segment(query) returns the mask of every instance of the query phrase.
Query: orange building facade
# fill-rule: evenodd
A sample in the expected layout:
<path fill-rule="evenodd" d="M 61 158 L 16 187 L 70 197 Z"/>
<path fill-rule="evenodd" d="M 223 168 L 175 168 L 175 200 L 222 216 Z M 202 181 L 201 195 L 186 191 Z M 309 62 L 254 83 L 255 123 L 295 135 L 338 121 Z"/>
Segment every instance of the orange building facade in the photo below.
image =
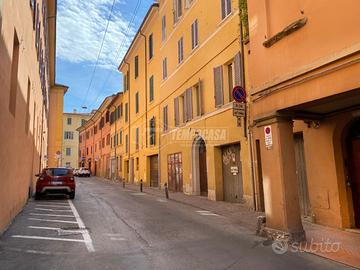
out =
<path fill-rule="evenodd" d="M 258 209 L 265 210 L 267 231 L 271 230 L 286 232 L 294 239 L 305 238 L 303 222 L 311 222 L 341 229 L 360 228 L 360 76 L 360 29 L 356 27 L 360 22 L 358 1 L 351 0 L 327 2 L 319 1 L 248 1 L 249 28 L 250 36 L 245 49 L 248 54 L 249 91 L 251 95 L 252 120 L 257 170 L 257 195 Z"/>
<path fill-rule="evenodd" d="M 110 178 L 110 135 L 111 131 L 110 124 L 110 112 L 108 107 L 116 95 L 114 95 L 106 98 L 90 119 L 83 125 L 76 130 L 79 132 L 79 167 L 88 167 L 91 171 L 92 175 L 96 176 Z"/>

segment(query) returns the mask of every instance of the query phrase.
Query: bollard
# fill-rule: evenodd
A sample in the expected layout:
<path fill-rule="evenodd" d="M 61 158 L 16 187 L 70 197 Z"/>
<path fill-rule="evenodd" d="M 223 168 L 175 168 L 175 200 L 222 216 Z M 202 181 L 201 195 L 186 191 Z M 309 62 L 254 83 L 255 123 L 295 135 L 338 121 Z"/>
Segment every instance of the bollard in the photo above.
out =
<path fill-rule="evenodd" d="M 169 198 L 168 186 L 166 182 L 164 185 L 164 187 L 166 198 L 166 199 L 170 199 Z"/>
<path fill-rule="evenodd" d="M 143 181 L 141 178 L 140 183 L 140 192 L 143 192 Z"/>
<path fill-rule="evenodd" d="M 121 179 L 123 180 L 123 188 L 125 188 L 125 178 Z"/>

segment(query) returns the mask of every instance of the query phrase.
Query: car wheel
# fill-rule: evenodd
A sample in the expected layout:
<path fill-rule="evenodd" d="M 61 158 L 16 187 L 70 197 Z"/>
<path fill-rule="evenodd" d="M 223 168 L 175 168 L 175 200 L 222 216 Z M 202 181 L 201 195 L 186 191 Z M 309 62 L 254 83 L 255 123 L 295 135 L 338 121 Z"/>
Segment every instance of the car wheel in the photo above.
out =
<path fill-rule="evenodd" d="M 71 198 L 69 199 L 74 199 L 75 197 L 75 192 L 71 192 L 69 196 Z"/>
<path fill-rule="evenodd" d="M 36 192 L 35 195 L 35 200 L 39 200 L 41 198 L 40 194 Z"/>

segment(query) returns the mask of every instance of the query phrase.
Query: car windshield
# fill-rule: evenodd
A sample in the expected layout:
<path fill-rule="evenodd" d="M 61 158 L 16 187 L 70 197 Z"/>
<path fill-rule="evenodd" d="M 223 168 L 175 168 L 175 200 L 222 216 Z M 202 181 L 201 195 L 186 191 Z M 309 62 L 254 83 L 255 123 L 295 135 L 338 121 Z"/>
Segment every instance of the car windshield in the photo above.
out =
<path fill-rule="evenodd" d="M 68 175 L 69 171 L 69 169 L 61 168 L 55 168 L 53 169 L 46 169 L 45 171 L 48 176 L 64 176 Z"/>

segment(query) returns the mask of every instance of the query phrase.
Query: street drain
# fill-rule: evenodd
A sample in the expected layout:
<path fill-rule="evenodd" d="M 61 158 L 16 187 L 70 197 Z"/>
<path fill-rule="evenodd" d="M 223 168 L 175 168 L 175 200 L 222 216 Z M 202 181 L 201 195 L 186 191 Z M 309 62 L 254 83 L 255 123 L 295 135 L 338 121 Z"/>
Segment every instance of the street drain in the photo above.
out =
<path fill-rule="evenodd" d="M 77 235 L 85 233 L 90 231 L 86 228 L 81 228 L 81 229 L 77 227 L 65 227 L 67 228 L 62 228 L 58 229 L 58 235 L 60 236 L 73 235 Z"/>

